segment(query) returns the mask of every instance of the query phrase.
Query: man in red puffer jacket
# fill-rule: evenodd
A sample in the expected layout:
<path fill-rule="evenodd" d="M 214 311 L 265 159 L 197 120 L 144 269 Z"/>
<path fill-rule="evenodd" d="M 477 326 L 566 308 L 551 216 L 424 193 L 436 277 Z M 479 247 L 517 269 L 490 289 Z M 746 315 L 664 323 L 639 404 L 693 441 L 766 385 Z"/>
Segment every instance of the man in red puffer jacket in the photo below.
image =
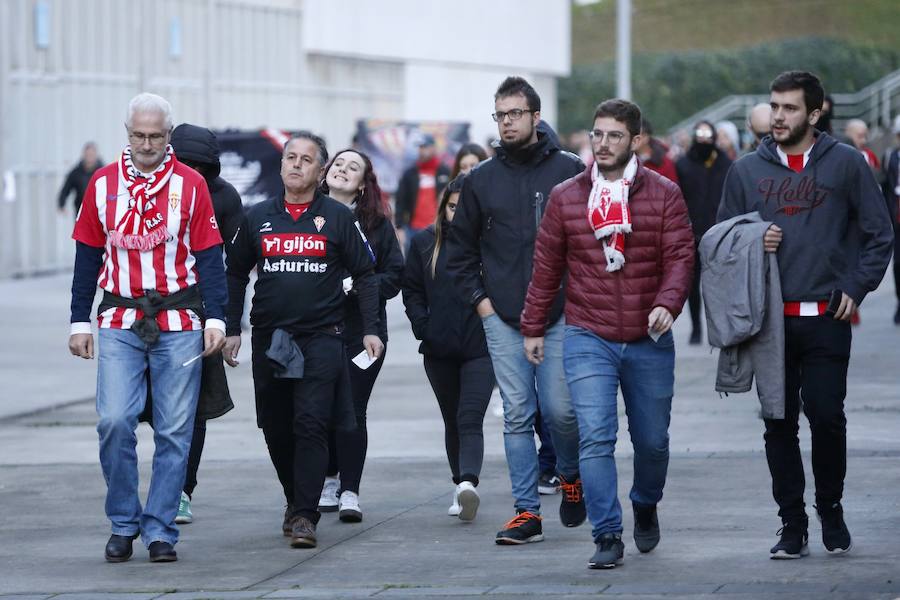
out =
<path fill-rule="evenodd" d="M 554 188 L 535 243 L 534 269 L 520 321 L 527 358 L 537 364 L 543 359 L 543 338 L 550 310 L 564 274 L 568 273 L 565 310 L 566 328 L 563 349 L 564 370 L 580 432 L 579 461 L 587 512 L 597 549 L 588 567 L 610 568 L 623 564 L 622 513 L 616 494 L 617 480 L 614 456 L 617 427 L 617 390 L 621 384 L 634 448 L 634 480 L 630 495 L 635 515 L 634 540 L 640 552 L 650 552 L 660 539 L 656 507 L 662 496 L 668 465 L 668 431 L 674 383 L 674 343 L 670 329 L 688 296 L 694 268 L 694 241 L 685 202 L 677 185 L 641 165 L 634 153 L 641 143 L 641 114 L 638 105 L 617 99 L 601 102 L 595 113 L 591 139 L 595 162 L 588 169 Z"/>

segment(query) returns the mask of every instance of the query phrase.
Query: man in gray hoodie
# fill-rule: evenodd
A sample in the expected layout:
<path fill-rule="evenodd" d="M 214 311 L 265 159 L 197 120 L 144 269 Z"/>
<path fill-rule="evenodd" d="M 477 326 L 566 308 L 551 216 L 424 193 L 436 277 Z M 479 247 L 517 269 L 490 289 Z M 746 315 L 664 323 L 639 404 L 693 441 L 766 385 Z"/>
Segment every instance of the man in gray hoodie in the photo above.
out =
<path fill-rule="evenodd" d="M 825 91 L 815 74 L 791 70 L 776 77 L 770 87 L 771 135 L 764 138 L 757 150 L 739 159 L 729 171 L 717 218 L 721 221 L 756 210 L 764 220 L 774 222 L 764 236 L 764 251 L 776 253 L 784 302 L 785 354 L 785 419 L 765 419 L 765 448 L 773 485 L 773 492 L 783 524 L 779 541 L 770 551 L 771 558 L 799 558 L 807 554 L 808 524 L 804 501 L 805 480 L 798 439 L 800 399 L 811 430 L 816 509 L 821 520 L 824 547 L 831 553 L 847 552 L 852 541 L 843 517 L 841 501 L 846 470 L 846 417 L 843 409 L 851 341 L 850 318 L 867 294 L 878 286 L 891 259 L 893 240 L 890 219 L 872 172 L 859 152 L 814 128 L 821 112 Z"/>

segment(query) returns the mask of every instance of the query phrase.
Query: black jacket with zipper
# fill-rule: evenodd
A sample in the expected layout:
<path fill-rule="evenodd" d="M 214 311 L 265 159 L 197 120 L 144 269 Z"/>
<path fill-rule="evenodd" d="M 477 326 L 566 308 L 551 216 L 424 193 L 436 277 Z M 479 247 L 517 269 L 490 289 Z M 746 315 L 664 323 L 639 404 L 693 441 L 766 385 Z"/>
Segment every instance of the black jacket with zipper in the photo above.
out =
<path fill-rule="evenodd" d="M 287 212 L 282 198 L 271 199 L 253 206 L 244 217 L 227 253 L 227 273 L 229 293 L 226 330 L 228 335 L 239 335 L 245 289 L 253 266 L 258 268 L 250 319 L 252 327 L 268 330 L 285 329 L 294 334 L 330 331 L 336 334 L 343 328 L 345 302 L 342 282 L 347 273 L 353 278 L 363 322 L 363 334 L 378 335 L 378 291 L 374 271 L 374 258 L 356 223 L 352 211 L 341 203 L 317 191 L 308 209 L 297 221 Z"/>
<path fill-rule="evenodd" d="M 414 336 L 421 341 L 418 352 L 431 357 L 465 360 L 486 356 L 488 352 L 482 323 L 473 307 L 461 299 L 456 292 L 452 279 L 447 270 L 447 260 L 446 241 L 439 253 L 434 277 L 432 277 L 431 259 L 435 243 L 435 227 L 431 225 L 416 235 L 412 240 L 403 276 L 402 293 L 407 315 L 411 323 Z M 446 221 L 443 230 L 452 238 L 452 231 Z"/>
<path fill-rule="evenodd" d="M 379 297 L 379 324 L 378 335 L 384 343 L 388 341 L 386 302 L 400 293 L 400 288 L 404 264 L 402 252 L 394 228 L 389 219 L 383 218 L 366 236 L 375 255 L 374 276 L 377 282 Z M 345 307 L 345 324 L 344 339 L 347 344 L 361 344 L 364 333 L 363 320 L 355 287 L 347 296 Z"/>
<path fill-rule="evenodd" d="M 531 278 L 535 237 L 553 187 L 583 171 L 585 166 L 576 155 L 563 151 L 550 133 L 539 128 L 537 143 L 510 153 L 502 144 L 494 144 L 495 156 L 479 164 L 466 177 L 451 228 L 454 234 L 448 242 L 448 271 L 452 274 L 458 294 L 474 308 L 483 298 L 490 298 L 496 312 L 506 323 L 518 327 L 527 288 Z M 561 317 L 564 300 L 564 293 L 562 287 L 549 315 L 548 325 L 554 323 Z"/>

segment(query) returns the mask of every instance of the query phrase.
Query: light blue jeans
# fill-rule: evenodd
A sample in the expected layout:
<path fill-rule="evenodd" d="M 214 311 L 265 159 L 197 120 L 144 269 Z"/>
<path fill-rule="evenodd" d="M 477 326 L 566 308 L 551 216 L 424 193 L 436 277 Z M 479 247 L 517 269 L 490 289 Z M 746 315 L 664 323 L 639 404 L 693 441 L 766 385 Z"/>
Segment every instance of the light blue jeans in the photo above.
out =
<path fill-rule="evenodd" d="M 161 332 L 157 343 L 149 347 L 131 330 L 99 329 L 97 404 L 100 463 L 107 486 L 105 509 L 114 534 L 130 536 L 140 533 L 145 546 L 157 540 L 175 544 L 178 539 L 178 530 L 174 523 L 184 482 L 188 455 L 199 392 L 202 361 L 198 360 L 185 367 L 181 364 L 203 351 L 203 340 L 201 331 Z M 135 431 L 147 397 L 147 371 L 153 396 L 154 452 L 150 485 L 146 506 L 142 508 L 138 493 L 138 470 Z"/>
<path fill-rule="evenodd" d="M 648 337 L 629 343 L 610 342 L 585 329 L 569 326 L 565 330 L 564 353 L 565 370 L 580 433 L 580 469 L 588 517 L 591 521 L 595 542 L 605 533 L 622 531 L 622 510 L 617 495 L 617 475 L 614 454 L 618 427 L 617 406 L 617 391 L 621 385 L 634 453 L 634 479 L 630 494 L 632 502 L 655 506 L 662 498 L 669 458 L 669 438 L 668 431 L 673 393 L 675 352 L 672 334 L 668 332 L 654 342 Z"/>
<path fill-rule="evenodd" d="M 504 322 L 497 314 L 482 319 L 489 351 L 504 407 L 504 443 L 516 509 L 540 514 L 540 502 L 537 486 L 539 474 L 539 464 L 534 437 L 535 414 L 539 403 L 542 418 L 547 421 L 557 456 L 557 471 L 568 479 L 574 480 L 578 473 L 578 427 L 569 396 L 562 361 L 562 343 L 565 324 L 563 318 L 546 331 L 544 345 L 544 360 L 540 366 L 534 366 L 526 359 L 524 351 L 524 338 L 520 331 Z"/>

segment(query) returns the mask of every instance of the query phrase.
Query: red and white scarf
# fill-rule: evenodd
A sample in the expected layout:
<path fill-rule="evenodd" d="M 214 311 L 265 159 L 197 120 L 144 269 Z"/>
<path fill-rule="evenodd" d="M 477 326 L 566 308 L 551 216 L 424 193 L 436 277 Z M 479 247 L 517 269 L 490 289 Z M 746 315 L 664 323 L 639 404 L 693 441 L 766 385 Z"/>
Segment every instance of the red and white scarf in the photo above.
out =
<path fill-rule="evenodd" d="M 148 176 L 140 172 L 132 162 L 130 145 L 123 151 L 119 163 L 119 172 L 129 192 L 129 207 L 113 231 L 109 231 L 109 240 L 112 245 L 120 248 L 145 252 L 151 250 L 167 239 L 168 233 L 163 216 L 157 207 L 156 196 L 167 184 L 174 169 L 176 160 L 172 146 L 168 144 L 163 162 Z"/>
<path fill-rule="evenodd" d="M 607 264 L 606 271 L 611 272 L 621 269 L 625 262 L 625 235 L 632 232 L 631 216 L 628 204 L 629 189 L 636 175 L 638 163 L 636 157 L 632 155 L 621 179 L 612 182 L 605 179 L 595 162 L 591 168 L 592 187 L 588 201 L 587 213 L 589 222 L 597 239 L 602 241 Z"/>

